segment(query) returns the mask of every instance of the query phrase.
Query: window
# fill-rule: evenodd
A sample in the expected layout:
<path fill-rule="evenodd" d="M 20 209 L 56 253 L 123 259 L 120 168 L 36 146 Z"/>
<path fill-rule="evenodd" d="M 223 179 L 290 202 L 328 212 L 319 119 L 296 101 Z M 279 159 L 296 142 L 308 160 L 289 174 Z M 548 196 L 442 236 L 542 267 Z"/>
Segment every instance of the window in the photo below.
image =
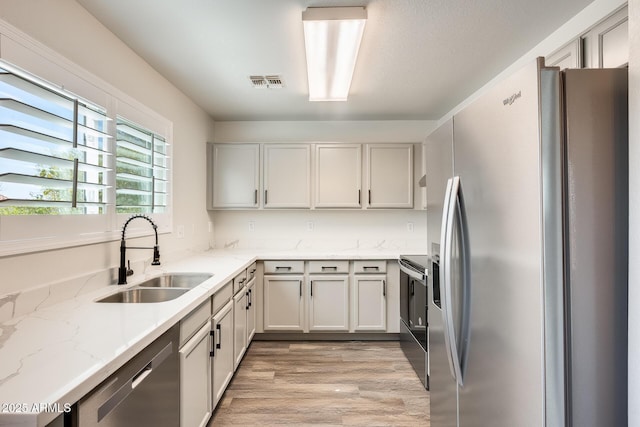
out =
<path fill-rule="evenodd" d="M 10 71 L 6 68 L 0 68 L 0 215 L 104 214 L 108 203 L 110 143 L 111 138 L 107 133 L 107 117 L 105 109 L 75 97 L 71 94 L 53 89 L 46 84 Z"/>
<path fill-rule="evenodd" d="M 167 144 L 164 138 L 125 119 L 118 117 L 117 124 L 116 177 L 116 213 L 165 213 L 168 205 L 168 161 Z"/>
<path fill-rule="evenodd" d="M 127 95 L 78 69 L 60 67 L 57 63 L 38 56 L 31 56 L 26 65 L 37 70 L 52 81 L 35 77 L 16 65 L 0 60 L 0 256 L 117 240 L 123 223 L 133 213 L 143 213 L 151 216 L 161 232 L 169 232 L 172 226 L 170 189 L 171 165 L 170 142 L 173 124 Z M 141 235 L 149 233 L 147 226 L 131 233 Z M 52 83 L 63 79 L 66 88 L 73 88 L 74 92 Z"/>

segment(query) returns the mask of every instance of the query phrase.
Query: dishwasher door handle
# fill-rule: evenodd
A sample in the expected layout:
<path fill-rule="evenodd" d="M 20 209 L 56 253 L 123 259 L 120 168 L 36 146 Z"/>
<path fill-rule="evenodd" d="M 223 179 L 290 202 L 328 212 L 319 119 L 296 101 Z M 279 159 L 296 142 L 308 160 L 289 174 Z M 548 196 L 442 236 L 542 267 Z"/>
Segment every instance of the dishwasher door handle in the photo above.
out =
<path fill-rule="evenodd" d="M 127 398 L 129 394 L 147 378 L 155 368 L 159 367 L 173 352 L 173 342 L 170 342 L 159 352 L 139 371 L 128 380 L 102 404 L 98 407 L 98 422 L 99 422 L 110 413 Z"/>

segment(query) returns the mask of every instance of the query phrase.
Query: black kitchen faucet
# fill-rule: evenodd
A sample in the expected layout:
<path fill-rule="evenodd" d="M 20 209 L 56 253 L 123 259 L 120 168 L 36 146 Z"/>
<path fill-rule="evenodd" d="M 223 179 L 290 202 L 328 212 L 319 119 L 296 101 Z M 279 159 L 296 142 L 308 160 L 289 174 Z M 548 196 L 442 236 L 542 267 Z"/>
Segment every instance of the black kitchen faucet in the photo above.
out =
<path fill-rule="evenodd" d="M 118 285 L 126 284 L 126 277 L 133 274 L 133 270 L 130 269 L 130 263 L 128 267 L 125 265 L 126 261 L 126 255 L 125 232 L 128 225 L 131 221 L 137 218 L 145 219 L 151 223 L 155 233 L 155 244 L 153 248 L 149 247 L 131 247 L 128 249 L 153 249 L 153 260 L 151 265 L 160 265 L 160 257 L 158 241 L 157 225 L 147 216 L 138 214 L 130 217 L 123 226 L 120 248 L 120 264 L 118 272 Z"/>

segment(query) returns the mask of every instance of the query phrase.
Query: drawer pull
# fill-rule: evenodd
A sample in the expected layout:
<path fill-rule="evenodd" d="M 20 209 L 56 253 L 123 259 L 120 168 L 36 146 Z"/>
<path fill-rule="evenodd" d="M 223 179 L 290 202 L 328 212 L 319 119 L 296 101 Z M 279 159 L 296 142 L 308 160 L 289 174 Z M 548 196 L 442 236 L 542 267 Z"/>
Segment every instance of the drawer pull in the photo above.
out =
<path fill-rule="evenodd" d="M 277 266 L 275 267 L 276 271 L 291 271 L 292 267 L 290 266 Z"/>
<path fill-rule="evenodd" d="M 363 266 L 363 270 L 368 271 L 368 270 L 379 271 L 379 267 L 377 266 Z"/>
<path fill-rule="evenodd" d="M 337 266 L 322 266 L 321 269 L 323 271 L 337 271 Z"/>

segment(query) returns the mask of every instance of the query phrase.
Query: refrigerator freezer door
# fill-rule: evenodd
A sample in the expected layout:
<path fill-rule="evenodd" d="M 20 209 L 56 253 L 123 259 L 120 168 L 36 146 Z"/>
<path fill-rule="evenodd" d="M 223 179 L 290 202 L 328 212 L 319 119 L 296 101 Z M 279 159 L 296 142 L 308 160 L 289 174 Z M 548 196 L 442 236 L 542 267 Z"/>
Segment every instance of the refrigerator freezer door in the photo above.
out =
<path fill-rule="evenodd" d="M 454 172 L 463 182 L 470 237 L 471 269 L 471 343 L 463 386 L 459 388 L 459 426 L 539 426 L 544 424 L 543 295 L 541 284 L 541 237 L 538 66 L 534 63 L 519 71 L 491 89 L 455 117 Z"/>
<path fill-rule="evenodd" d="M 568 311 L 570 315 L 569 338 L 570 415 L 573 426 L 627 425 L 627 315 L 628 157 L 627 69 L 598 70 L 569 70 L 564 73 L 567 169 L 567 192 L 572 195 L 567 202 L 566 237 L 568 257 Z"/>
<path fill-rule="evenodd" d="M 430 417 L 431 425 L 441 427 L 457 427 L 457 385 L 450 373 L 447 351 L 445 346 L 443 320 L 440 298 L 441 294 L 440 271 L 436 271 L 437 262 L 431 264 L 428 279 L 429 295 L 428 306 L 429 348 Z M 443 124 L 426 138 L 426 148 L 427 165 L 426 172 L 427 198 L 427 235 L 429 243 L 428 248 L 432 259 L 437 260 L 441 259 L 440 250 L 441 223 L 443 215 L 443 204 L 445 197 L 445 191 L 448 179 L 453 176 L 453 119 Z"/>

